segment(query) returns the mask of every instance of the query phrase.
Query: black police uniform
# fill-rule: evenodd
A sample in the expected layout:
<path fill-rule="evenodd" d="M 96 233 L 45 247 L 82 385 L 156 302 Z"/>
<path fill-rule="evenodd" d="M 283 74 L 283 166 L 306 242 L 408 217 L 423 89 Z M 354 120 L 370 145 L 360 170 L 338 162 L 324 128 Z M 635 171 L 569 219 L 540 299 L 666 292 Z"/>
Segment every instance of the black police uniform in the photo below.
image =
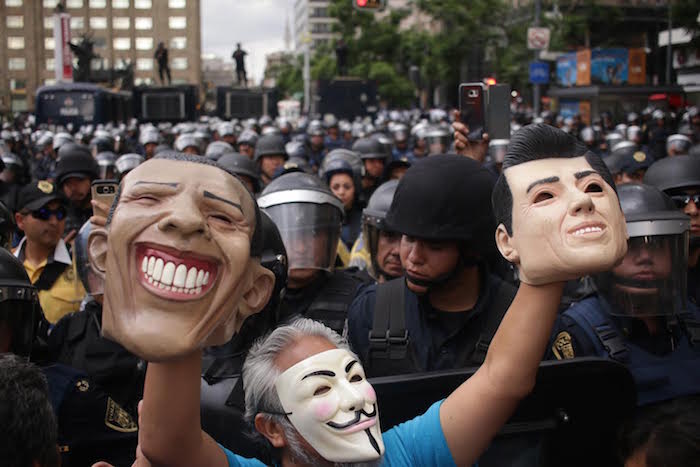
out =
<path fill-rule="evenodd" d="M 480 277 L 479 297 L 473 309 L 456 312 L 446 312 L 431 305 L 428 295 L 419 297 L 404 285 L 404 278 L 395 279 L 384 285 L 371 285 L 361 290 L 348 311 L 348 339 L 354 351 L 360 356 L 368 377 L 385 376 L 475 366 L 482 364 L 490 342 L 515 294 L 515 288 L 490 273 L 483 263 L 479 267 Z M 378 302 L 378 287 L 386 287 L 389 283 L 403 294 L 403 305 L 392 296 L 388 308 Z M 390 315 L 376 322 L 377 313 L 382 313 Z M 390 311 L 395 306 L 397 315 Z"/>
<path fill-rule="evenodd" d="M 49 353 L 55 361 L 83 371 L 121 406 L 133 416 L 137 416 L 137 404 L 142 399 L 145 374 L 145 363 L 117 343 L 101 336 L 102 306 L 94 300 L 89 300 L 82 311 L 64 316 L 55 326 L 48 338 Z"/>

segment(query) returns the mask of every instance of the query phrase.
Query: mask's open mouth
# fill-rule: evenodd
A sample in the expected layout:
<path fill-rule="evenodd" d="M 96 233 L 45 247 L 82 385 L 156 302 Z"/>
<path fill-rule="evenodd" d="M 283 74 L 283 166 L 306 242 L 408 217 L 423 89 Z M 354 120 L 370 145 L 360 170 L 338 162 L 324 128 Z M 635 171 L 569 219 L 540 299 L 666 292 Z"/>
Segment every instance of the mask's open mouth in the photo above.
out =
<path fill-rule="evenodd" d="M 165 299 L 176 300 L 193 300 L 201 298 L 211 289 L 217 278 L 219 267 L 215 259 L 206 257 L 189 252 L 181 252 L 168 247 L 152 244 L 138 244 L 136 248 L 136 263 L 141 284 L 150 292 Z"/>
<path fill-rule="evenodd" d="M 327 425 L 346 434 L 348 434 L 367 429 L 376 424 L 376 405 L 373 405 L 372 412 L 368 413 L 364 409 L 356 411 L 354 419 L 344 423 L 337 423 L 330 421 L 326 422 Z M 366 418 L 362 419 L 363 414 Z"/>
<path fill-rule="evenodd" d="M 584 223 L 576 226 L 568 231 L 569 234 L 577 238 L 588 239 L 600 238 L 604 233 L 606 229 L 606 225 L 601 223 Z"/>

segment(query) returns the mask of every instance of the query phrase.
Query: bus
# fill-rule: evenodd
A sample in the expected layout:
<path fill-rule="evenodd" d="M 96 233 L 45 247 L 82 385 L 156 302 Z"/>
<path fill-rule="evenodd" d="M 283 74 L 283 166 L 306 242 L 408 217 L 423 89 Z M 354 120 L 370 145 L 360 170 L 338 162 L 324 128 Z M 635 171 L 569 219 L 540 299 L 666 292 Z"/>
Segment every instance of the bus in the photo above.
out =
<path fill-rule="evenodd" d="M 176 85 L 158 87 L 141 86 L 134 88 L 133 94 L 134 100 L 135 115 L 140 122 L 167 122 L 174 123 L 198 120 L 198 106 L 199 98 L 197 85 Z"/>

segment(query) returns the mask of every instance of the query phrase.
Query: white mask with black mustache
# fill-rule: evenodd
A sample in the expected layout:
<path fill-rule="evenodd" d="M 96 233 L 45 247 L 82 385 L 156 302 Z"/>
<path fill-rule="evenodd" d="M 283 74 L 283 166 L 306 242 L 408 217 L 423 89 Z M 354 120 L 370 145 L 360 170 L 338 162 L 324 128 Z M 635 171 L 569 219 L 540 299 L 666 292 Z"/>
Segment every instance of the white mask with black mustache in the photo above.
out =
<path fill-rule="evenodd" d="M 292 366 L 279 375 L 276 382 L 276 389 L 281 403 L 289 420 L 304 439 L 325 459 L 332 462 L 358 462 L 376 460 L 383 454 L 384 448 L 379 421 L 375 391 L 367 381 L 362 366 L 352 354 L 342 349 L 333 349 L 314 355 Z"/>

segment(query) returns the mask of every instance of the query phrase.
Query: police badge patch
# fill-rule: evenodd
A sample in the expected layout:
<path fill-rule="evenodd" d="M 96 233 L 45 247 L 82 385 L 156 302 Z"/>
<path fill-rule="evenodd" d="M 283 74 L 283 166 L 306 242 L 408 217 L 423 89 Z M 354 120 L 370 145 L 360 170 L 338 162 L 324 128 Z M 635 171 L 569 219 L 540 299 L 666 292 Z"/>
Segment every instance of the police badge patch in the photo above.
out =
<path fill-rule="evenodd" d="M 558 333 L 552 346 L 552 350 L 555 356 L 558 360 L 569 359 L 575 358 L 571 337 L 567 331 L 563 331 Z"/>
<path fill-rule="evenodd" d="M 105 414 L 105 425 L 113 430 L 125 433 L 136 432 L 139 428 L 129 413 L 127 412 L 112 399 L 108 397 L 106 413 Z"/>
<path fill-rule="evenodd" d="M 46 194 L 50 194 L 52 193 L 54 188 L 52 183 L 48 181 L 44 180 L 42 180 L 37 183 L 37 188 L 41 191 Z"/>

